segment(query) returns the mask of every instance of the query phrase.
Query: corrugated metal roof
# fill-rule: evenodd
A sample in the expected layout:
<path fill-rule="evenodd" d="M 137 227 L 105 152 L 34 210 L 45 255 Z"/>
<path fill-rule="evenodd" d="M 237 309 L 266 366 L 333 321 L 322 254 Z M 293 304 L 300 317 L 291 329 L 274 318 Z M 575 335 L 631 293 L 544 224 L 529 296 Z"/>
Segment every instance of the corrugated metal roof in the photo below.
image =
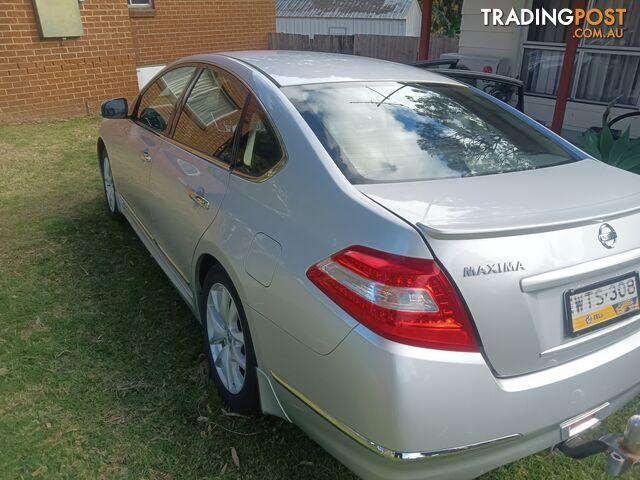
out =
<path fill-rule="evenodd" d="M 350 18 L 373 19 L 405 19 L 411 7 L 416 0 L 276 0 L 276 17 L 302 17 L 311 18 L 315 17 L 328 18 Z"/>

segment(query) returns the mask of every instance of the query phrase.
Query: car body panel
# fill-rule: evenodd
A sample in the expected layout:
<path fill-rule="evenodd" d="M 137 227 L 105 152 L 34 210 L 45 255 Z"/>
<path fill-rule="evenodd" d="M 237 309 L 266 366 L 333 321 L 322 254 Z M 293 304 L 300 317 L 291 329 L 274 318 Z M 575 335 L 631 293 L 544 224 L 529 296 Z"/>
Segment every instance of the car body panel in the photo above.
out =
<path fill-rule="evenodd" d="M 106 120 L 101 127 L 101 138 L 109 138 L 108 150 L 114 177 L 119 195 L 125 198 L 130 208 L 139 220 L 145 224 L 151 224 L 150 214 L 151 198 L 149 188 L 149 179 L 151 171 L 151 164 L 145 157 L 145 153 L 151 155 L 155 153 L 158 137 L 139 125 L 128 120 Z"/>
<path fill-rule="evenodd" d="M 525 437 L 535 434 L 544 427 L 553 427 L 555 439 L 548 446 L 563 440 L 560 423 L 608 402 L 612 404 L 618 396 L 639 393 L 640 379 L 629 379 L 628 369 L 640 360 L 640 332 L 636 332 L 619 343 L 602 349 L 587 357 L 537 373 L 506 379 L 496 379 L 480 354 L 444 352 L 402 345 L 383 339 L 360 325 L 329 355 L 317 355 L 302 344 L 287 338 L 287 334 L 253 309 L 249 314 L 252 330 L 258 339 L 261 368 L 274 373 L 338 421 L 375 444 L 397 452 L 427 452 L 459 447 L 517 434 Z M 295 421 L 303 408 L 276 381 L 275 390 L 285 413 Z M 295 364 L 290 358 L 306 358 L 305 365 Z M 602 411 L 602 418 L 614 412 L 614 407 Z M 311 382 L 308 376 L 310 371 L 316 372 Z M 446 395 L 440 388 L 446 384 Z M 348 397 L 344 396 L 348 384 Z"/>
<path fill-rule="evenodd" d="M 152 217 L 151 232 L 163 252 L 169 257 L 184 279 L 188 281 L 196 245 L 205 231 L 213 221 L 226 194 L 229 172 L 227 168 L 212 163 L 199 156 L 192 153 L 169 141 L 159 138 L 158 142 L 161 147 L 154 152 L 150 181 L 150 186 L 152 201 L 150 207 Z M 207 204 L 198 203 L 198 198 L 202 202 Z"/>
<path fill-rule="evenodd" d="M 557 271 L 589 261 L 601 259 L 640 247 L 640 238 L 634 233 L 640 231 L 640 178 L 597 161 L 588 159 L 582 161 L 540 170 L 458 179 L 396 184 L 357 186 L 362 192 L 421 228 L 430 246 L 456 283 L 472 314 L 488 362 L 499 376 L 513 376 L 551 367 L 589 353 L 624 338 L 640 327 L 640 316 L 575 339 L 567 333 L 562 297 L 565 291 L 589 285 L 640 269 L 640 262 L 615 262 L 603 272 L 594 271 L 579 278 L 561 274 L 553 285 L 543 285 L 534 291 L 522 291 L 521 282 L 540 274 Z M 618 239 L 615 249 L 607 249 L 598 240 L 599 225 L 606 221 L 617 231 Z M 504 264 L 510 265 L 499 273 L 473 275 L 481 266 Z"/>

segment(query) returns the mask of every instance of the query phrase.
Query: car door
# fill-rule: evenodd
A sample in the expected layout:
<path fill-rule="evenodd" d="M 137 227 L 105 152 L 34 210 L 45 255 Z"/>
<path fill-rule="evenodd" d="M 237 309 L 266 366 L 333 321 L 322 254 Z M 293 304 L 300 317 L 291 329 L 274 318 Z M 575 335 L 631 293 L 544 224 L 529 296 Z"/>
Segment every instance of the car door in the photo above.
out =
<path fill-rule="evenodd" d="M 196 66 L 185 66 L 168 71 L 154 82 L 140 95 L 137 107 L 123 135 L 122 145 L 116 160 L 118 164 L 114 165 L 114 172 L 123 173 L 116 178 L 119 193 L 126 202 L 128 209 L 133 213 L 136 220 L 149 232 L 151 222 L 150 215 L 151 194 L 149 188 L 149 183 L 152 160 L 162 136 L 168 134 L 172 119 L 180 100 L 196 69 Z"/>
<path fill-rule="evenodd" d="M 226 193 L 237 128 L 248 93 L 247 89 L 241 82 L 222 70 L 208 66 L 203 68 L 187 95 L 174 127 L 172 139 L 161 139 L 154 155 L 150 184 L 152 192 L 152 233 L 159 248 L 182 277 L 188 282 L 192 256 L 198 241 L 206 229 L 213 221 Z"/>

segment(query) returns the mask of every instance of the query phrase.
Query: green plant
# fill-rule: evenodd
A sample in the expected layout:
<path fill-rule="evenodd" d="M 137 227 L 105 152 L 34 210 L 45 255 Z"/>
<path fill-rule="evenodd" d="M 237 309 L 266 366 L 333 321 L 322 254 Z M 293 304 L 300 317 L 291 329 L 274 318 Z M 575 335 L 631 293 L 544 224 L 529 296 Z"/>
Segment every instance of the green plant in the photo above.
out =
<path fill-rule="evenodd" d="M 449 18 L 445 12 L 438 7 L 434 5 L 433 10 L 433 23 L 432 32 L 441 34 L 451 38 L 456 37 L 460 31 L 460 23 L 459 19 L 453 18 Z"/>
<path fill-rule="evenodd" d="M 462 0 L 433 0 L 432 26 L 431 33 L 444 35 L 451 38 L 458 36 L 460 32 L 462 13 Z M 420 5 L 422 8 L 422 0 L 419 0 Z"/>
<path fill-rule="evenodd" d="M 616 167 L 640 174 L 640 139 L 631 139 L 629 128 L 618 138 L 614 138 L 610 128 L 605 125 L 599 132 L 591 130 L 586 132 L 580 139 L 580 144 L 583 150 L 596 158 Z"/>

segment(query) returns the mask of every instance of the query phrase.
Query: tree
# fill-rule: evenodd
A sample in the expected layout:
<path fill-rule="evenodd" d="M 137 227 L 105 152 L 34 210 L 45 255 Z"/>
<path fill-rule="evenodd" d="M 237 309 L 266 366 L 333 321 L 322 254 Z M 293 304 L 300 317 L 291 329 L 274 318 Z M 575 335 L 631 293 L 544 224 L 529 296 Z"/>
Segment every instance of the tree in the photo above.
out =
<path fill-rule="evenodd" d="M 459 35 L 462 15 L 462 8 L 463 0 L 433 0 L 433 10 L 432 33 L 440 34 L 452 37 Z M 421 6 L 422 8 L 422 0 L 418 0 Z"/>

